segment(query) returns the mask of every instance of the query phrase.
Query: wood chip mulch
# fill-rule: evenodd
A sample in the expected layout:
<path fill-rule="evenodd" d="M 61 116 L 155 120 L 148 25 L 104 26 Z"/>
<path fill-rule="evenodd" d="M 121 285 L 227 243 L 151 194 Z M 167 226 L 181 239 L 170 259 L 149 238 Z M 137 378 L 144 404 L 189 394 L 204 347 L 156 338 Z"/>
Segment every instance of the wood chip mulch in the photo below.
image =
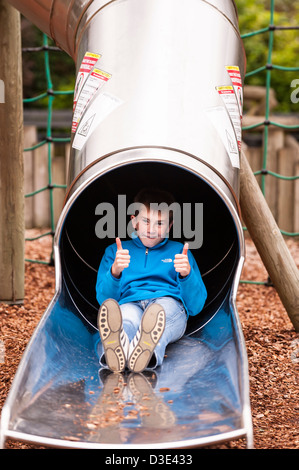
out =
<path fill-rule="evenodd" d="M 254 448 L 259 449 L 299 449 L 299 398 L 298 394 L 299 370 L 299 338 L 274 288 L 270 286 L 241 283 L 238 290 L 237 305 L 243 329 L 247 350 L 249 364 L 250 394 L 254 434 Z M 0 377 L 0 412 L 4 403 L 23 352 L 37 324 L 53 296 L 55 285 L 54 267 L 41 264 L 26 262 L 25 270 L 25 297 L 23 305 L 12 305 L 0 304 Z M 242 274 L 242 280 L 267 282 L 268 276 L 252 241 L 246 237 L 246 260 Z M 26 257 L 32 259 L 49 260 L 51 251 L 51 237 L 47 236 L 32 242 L 26 241 Z M 288 239 L 287 244 L 298 266 L 299 266 L 299 240 Z M 244 438 L 212 447 L 243 449 L 247 447 Z M 27 449 L 36 447 L 24 443 L 8 441 L 5 447 L 13 449 Z M 31 229 L 26 235 L 32 237 L 39 232 Z"/>

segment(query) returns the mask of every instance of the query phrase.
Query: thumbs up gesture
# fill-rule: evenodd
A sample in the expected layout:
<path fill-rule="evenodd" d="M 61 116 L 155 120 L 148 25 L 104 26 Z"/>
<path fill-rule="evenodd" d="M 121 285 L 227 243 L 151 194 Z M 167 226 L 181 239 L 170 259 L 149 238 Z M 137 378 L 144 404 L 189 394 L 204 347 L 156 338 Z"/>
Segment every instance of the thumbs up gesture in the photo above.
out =
<path fill-rule="evenodd" d="M 112 275 L 116 278 L 119 278 L 123 270 L 128 267 L 130 263 L 130 259 L 129 250 L 125 249 L 122 248 L 122 246 L 120 238 L 116 238 L 116 242 L 117 248 L 115 259 L 112 265 L 111 270 Z"/>
<path fill-rule="evenodd" d="M 188 255 L 189 244 L 185 243 L 183 248 L 183 252 L 180 254 L 176 254 L 175 256 L 174 265 L 175 271 L 179 273 L 182 277 L 184 277 L 188 276 L 191 270 L 191 267 L 189 262 Z"/>

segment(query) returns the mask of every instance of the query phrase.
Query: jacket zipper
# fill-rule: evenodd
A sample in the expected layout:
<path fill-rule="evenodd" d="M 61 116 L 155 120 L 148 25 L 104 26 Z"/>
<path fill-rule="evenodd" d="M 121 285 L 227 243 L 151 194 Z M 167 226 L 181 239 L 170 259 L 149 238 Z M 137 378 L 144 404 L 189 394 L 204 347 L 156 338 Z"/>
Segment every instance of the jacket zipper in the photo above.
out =
<path fill-rule="evenodd" d="M 145 268 L 147 264 L 148 254 L 149 249 L 147 248 L 146 247 L 145 256 L 145 261 L 144 266 Z"/>

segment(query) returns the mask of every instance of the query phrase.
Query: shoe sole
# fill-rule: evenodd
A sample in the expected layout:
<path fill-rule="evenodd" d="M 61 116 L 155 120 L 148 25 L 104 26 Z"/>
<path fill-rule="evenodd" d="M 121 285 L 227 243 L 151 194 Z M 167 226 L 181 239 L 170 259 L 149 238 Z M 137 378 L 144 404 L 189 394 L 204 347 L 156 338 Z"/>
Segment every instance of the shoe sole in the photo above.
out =
<path fill-rule="evenodd" d="M 165 329 L 165 313 L 162 307 L 158 304 L 151 304 L 146 310 L 143 315 L 141 322 L 141 333 L 138 341 L 128 360 L 128 366 L 131 371 L 136 373 L 141 372 L 146 368 L 151 358 L 155 348 L 159 341 Z"/>
<path fill-rule="evenodd" d="M 122 317 L 118 303 L 112 299 L 107 300 L 101 305 L 98 316 L 98 327 L 99 331 L 105 354 L 106 363 L 110 370 L 114 372 L 120 372 L 124 370 L 126 365 L 126 356 L 121 343 Z"/>

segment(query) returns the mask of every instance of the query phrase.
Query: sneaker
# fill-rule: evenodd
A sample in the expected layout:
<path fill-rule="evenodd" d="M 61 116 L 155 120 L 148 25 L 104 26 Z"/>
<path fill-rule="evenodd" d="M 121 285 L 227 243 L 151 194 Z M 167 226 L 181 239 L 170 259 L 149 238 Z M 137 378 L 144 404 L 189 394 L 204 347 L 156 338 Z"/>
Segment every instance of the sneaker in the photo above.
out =
<path fill-rule="evenodd" d="M 98 315 L 97 323 L 104 350 L 106 363 L 110 370 L 114 372 L 120 372 L 125 369 L 129 346 L 129 340 L 127 335 L 124 331 L 123 328 L 121 311 L 118 303 L 113 299 L 107 299 L 100 307 Z"/>
<path fill-rule="evenodd" d="M 134 372 L 142 372 L 147 366 L 153 354 L 154 350 L 160 339 L 165 329 L 165 313 L 163 309 L 160 305 L 155 303 L 150 305 L 144 312 L 139 329 L 130 344 L 128 358 L 128 368 Z"/>

